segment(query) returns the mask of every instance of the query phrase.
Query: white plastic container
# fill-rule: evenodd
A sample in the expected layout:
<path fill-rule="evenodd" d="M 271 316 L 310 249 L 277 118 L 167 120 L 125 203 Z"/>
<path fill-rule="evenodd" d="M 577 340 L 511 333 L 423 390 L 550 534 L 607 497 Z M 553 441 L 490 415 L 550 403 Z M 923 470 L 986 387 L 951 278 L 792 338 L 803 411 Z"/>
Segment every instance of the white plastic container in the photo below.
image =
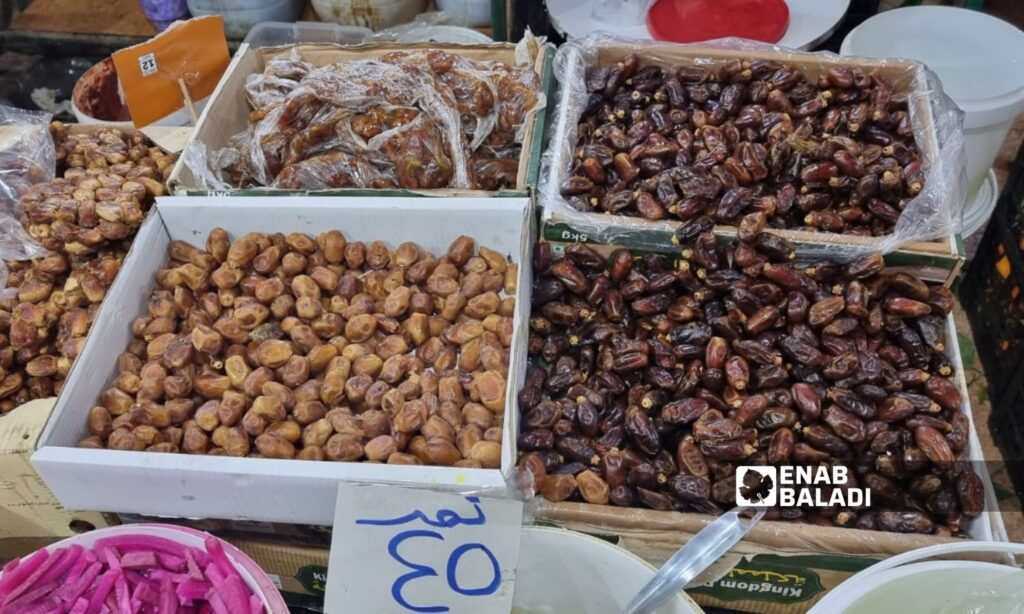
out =
<path fill-rule="evenodd" d="M 49 552 L 76 544 L 86 549 L 90 548 L 100 539 L 119 536 L 138 536 L 142 535 L 161 538 L 205 551 L 205 541 L 209 534 L 184 527 L 162 524 L 130 524 L 98 529 L 64 539 L 45 547 Z M 225 553 L 248 588 L 260 598 L 269 614 L 287 614 L 289 610 L 283 598 L 269 576 L 247 555 L 224 540 L 220 540 Z"/>
<path fill-rule="evenodd" d="M 491 25 L 492 18 L 491 9 L 491 4 L 489 0 L 436 0 L 437 7 L 442 11 L 464 16 L 465 20 L 462 25 L 477 27 Z"/>
<path fill-rule="evenodd" d="M 999 542 L 965 542 L 952 544 L 942 544 L 912 551 L 887 559 L 860 572 L 833 589 L 810 610 L 808 614 L 898 614 L 908 612 L 926 612 L 938 614 L 976 612 L 1009 614 L 1017 611 L 1007 604 L 1020 595 L 1024 581 L 1024 571 L 1009 565 L 973 560 L 957 559 L 956 554 L 978 552 L 1024 555 L 1024 545 Z M 938 561 L 925 561 L 933 557 L 943 557 Z"/>
<path fill-rule="evenodd" d="M 311 4 L 318 17 L 323 21 L 366 27 L 376 30 L 410 22 L 427 8 L 427 0 L 311 0 Z"/>
<path fill-rule="evenodd" d="M 193 16 L 216 15 L 223 16 L 226 35 L 230 40 L 239 40 L 245 37 L 254 25 L 267 21 L 276 21 L 291 22 L 299 18 L 305 5 L 305 0 L 187 0 L 189 11 Z"/>
<path fill-rule="evenodd" d="M 922 61 L 939 76 L 946 92 L 965 113 L 964 124 L 968 182 L 967 203 L 972 202 L 985 181 L 989 170 L 1014 120 L 1024 109 L 1024 32 L 1006 22 L 977 11 L 941 6 L 917 6 L 883 12 L 867 20 L 848 34 L 841 45 L 841 54 L 881 58 L 907 58 Z"/>
<path fill-rule="evenodd" d="M 513 607 L 513 614 L 621 614 L 636 594 L 657 573 L 655 568 L 635 555 L 606 541 L 580 533 L 552 528 L 529 526 L 522 529 Z M 657 614 L 698 614 L 704 611 L 684 593 L 680 593 L 657 610 Z"/>

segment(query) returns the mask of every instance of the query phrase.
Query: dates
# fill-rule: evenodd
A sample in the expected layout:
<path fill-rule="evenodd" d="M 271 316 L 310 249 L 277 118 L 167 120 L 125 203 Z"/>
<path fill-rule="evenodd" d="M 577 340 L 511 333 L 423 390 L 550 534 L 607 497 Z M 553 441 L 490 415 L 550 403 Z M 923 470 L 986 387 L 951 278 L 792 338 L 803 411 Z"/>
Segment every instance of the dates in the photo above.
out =
<path fill-rule="evenodd" d="M 238 160 L 227 169 L 213 169 L 234 187 L 268 186 L 296 190 L 316 190 L 351 187 L 425 189 L 454 188 L 494 191 L 517 186 L 521 141 L 516 138 L 544 100 L 539 76 L 531 67 L 479 60 L 435 48 L 388 53 L 378 57 L 336 62 L 318 67 L 298 58 L 269 61 L 260 76 L 246 90 L 250 109 L 247 139 L 224 150 Z M 598 158 L 588 158 L 587 173 L 602 180 L 602 167 Z M 347 96 L 359 98 L 358 108 L 349 108 Z M 369 267 L 377 270 L 372 251 L 367 254 Z M 566 189 L 581 191 L 573 180 Z"/>
<path fill-rule="evenodd" d="M 50 125 L 57 156 L 57 178 L 27 186 L 20 194 L 21 222 L 28 234 L 51 253 L 33 261 L 5 262 L 9 274 L 6 285 L 15 295 L 0 302 L 0 415 L 27 401 L 58 394 L 73 362 L 81 350 L 98 307 L 115 278 L 135 234 L 156 196 L 166 193 L 163 184 L 177 158 L 149 145 L 141 134 L 128 135 L 113 127 L 71 134 L 60 121 Z M 197 281 L 196 269 L 190 265 L 175 273 L 181 284 Z M 159 329 L 163 322 L 152 313 L 154 321 L 139 321 L 135 326 Z"/>
<path fill-rule="evenodd" d="M 644 78 L 629 78 L 620 65 L 591 67 L 586 72 L 587 102 L 578 121 L 579 140 L 566 169 L 560 193 L 576 209 L 656 220 L 673 218 L 687 222 L 697 218 L 738 227 L 740 240 L 748 240 L 765 227 L 812 229 L 826 232 L 875 235 L 891 234 L 909 198 L 923 189 L 922 158 L 910 130 L 894 128 L 909 124 L 906 97 L 892 95 L 893 87 L 877 74 L 852 78 L 847 74 L 810 79 L 797 67 L 771 62 L 760 63 L 758 73 L 743 69 L 740 60 L 723 60 L 712 66 L 665 67 L 645 64 L 632 54 L 626 58 Z"/>
<path fill-rule="evenodd" d="M 382 242 L 347 242 L 339 231 L 326 232 L 315 238 L 301 234 L 250 234 L 232 239 L 216 228 L 207 242 L 209 252 L 182 242 L 171 242 L 167 267 L 159 271 L 146 315 L 131 323 L 132 345 L 118 364 L 120 372 L 89 415 L 89 446 L 289 459 L 499 468 L 515 307 L 516 265 L 500 253 L 477 246 L 471 237 L 458 237 L 440 259 L 407 242 L 392 251 Z M 543 372 L 534 371 L 520 396 L 531 409 L 527 431 L 518 437 L 519 449 L 554 452 L 591 464 L 600 461 L 590 440 L 568 436 L 566 409 L 542 398 Z M 584 392 L 572 415 L 587 438 L 600 434 L 601 415 Z M 197 267 L 196 284 L 170 279 L 189 264 Z M 583 481 L 593 500 L 608 500 L 597 482 Z M 163 441 L 182 441 L 178 449 L 151 448 Z M 32 369 L 41 375 L 52 367 L 46 361 L 36 361 Z M 234 271 L 219 288 L 218 270 Z M 577 323 L 546 310 L 556 323 Z M 138 432 L 139 424 L 153 429 L 160 437 Z M 574 376 L 566 372 L 568 389 Z M 228 289 L 230 301 L 219 298 Z"/>
<path fill-rule="evenodd" d="M 534 306 L 533 337 L 526 387 L 521 391 L 519 446 L 525 456 L 553 450 L 559 457 L 547 473 L 577 475 L 577 490 L 566 494 L 568 482 L 547 488 L 555 499 L 716 513 L 719 504 L 733 505 L 734 471 L 739 464 L 843 465 L 856 485 L 866 485 L 877 491 L 873 509 L 826 514 L 810 509 L 779 510 L 784 518 L 899 532 L 962 533 L 959 519 L 980 512 L 984 499 L 979 478 L 959 459 L 967 444 L 969 426 L 948 360 L 940 360 L 945 338 L 941 310 L 931 305 L 945 296 L 902 274 L 886 275 L 881 257 L 870 253 L 844 265 L 824 260 L 802 268 L 790 264 L 792 248 L 758 229 L 756 220 L 745 226 L 745 238 L 732 246 L 714 244 L 708 218 L 694 218 L 678 230 L 683 265 L 672 270 L 669 260 L 650 254 L 639 258 L 618 250 L 604 264 L 570 256 L 548 263 L 545 248 L 537 248 L 547 272 L 536 269 L 538 288 L 553 282 L 579 289 L 601 286 L 603 299 L 580 292 L 575 299 L 559 299 L 561 315 L 547 304 Z M 626 299 L 611 315 L 600 304 L 612 295 Z"/>

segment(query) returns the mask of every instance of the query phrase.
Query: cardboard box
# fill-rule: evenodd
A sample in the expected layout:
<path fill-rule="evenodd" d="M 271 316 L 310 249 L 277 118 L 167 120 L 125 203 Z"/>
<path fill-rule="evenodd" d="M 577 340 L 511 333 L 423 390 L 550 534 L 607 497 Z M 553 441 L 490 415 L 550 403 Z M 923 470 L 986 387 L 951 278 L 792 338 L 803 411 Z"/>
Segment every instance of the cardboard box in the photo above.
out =
<path fill-rule="evenodd" d="M 682 45 L 655 43 L 632 46 L 615 42 L 605 42 L 596 47 L 598 65 L 608 66 L 631 52 L 640 57 L 642 63 L 666 66 L 718 64 L 730 59 L 770 59 L 791 64 L 815 78 L 830 65 L 860 66 L 871 72 L 875 70 L 892 84 L 897 93 L 916 92 L 923 94 L 912 98 L 918 145 L 927 164 L 938 158 L 939 146 L 933 119 L 923 65 L 909 61 L 827 57 L 811 53 L 762 51 L 752 52 L 696 44 Z M 678 252 L 678 246 L 672 241 L 673 233 L 681 224 L 678 220 L 652 222 L 640 218 L 581 212 L 571 207 L 557 192 L 568 175 L 569 159 L 576 144 L 563 144 L 559 135 L 569 134 L 579 119 L 565 104 L 567 90 L 560 87 L 558 109 L 552 123 L 550 149 L 546 155 L 550 160 L 542 182 L 552 193 L 542 194 L 543 222 L 541 236 L 549 240 L 621 245 L 632 249 L 668 253 Z M 911 242 L 885 258 L 888 265 L 910 270 L 922 279 L 949 284 L 957 277 L 965 257 L 961 239 L 953 232 L 932 241 Z M 795 243 L 804 257 L 836 257 L 840 248 L 847 257 L 879 250 L 880 238 L 789 230 L 774 231 Z M 581 69 L 586 60 L 578 53 L 566 54 L 565 65 Z M 721 239 L 735 237 L 735 227 L 717 225 L 715 232 Z"/>
<path fill-rule="evenodd" d="M 31 401 L 22 405 L 0 418 L 0 561 L 23 555 L 49 543 L 84 531 L 107 526 L 102 516 L 94 512 L 77 512 L 63 508 L 31 466 L 29 460 L 55 403 L 54 398 Z"/>
<path fill-rule="evenodd" d="M 245 82 L 248 76 L 262 72 L 268 59 L 297 50 L 304 59 L 317 65 L 325 65 L 343 61 L 376 57 L 395 51 L 411 51 L 421 49 L 441 49 L 473 59 L 501 61 L 514 64 L 516 45 L 509 43 L 478 44 L 374 43 L 355 45 L 315 44 L 311 43 L 285 47 L 257 48 L 243 43 L 199 118 L 193 137 L 206 146 L 208 153 L 227 146 L 231 137 L 247 129 L 250 110 L 245 92 Z M 444 197 L 455 196 L 528 196 L 531 188 L 536 186 L 539 173 L 547 109 L 551 105 L 552 63 L 554 48 L 552 44 L 530 45 L 530 59 L 541 83 L 541 92 L 546 96 L 546 105 L 527 114 L 516 188 L 496 192 L 460 189 L 416 190 L 397 189 L 381 190 L 349 188 L 305 192 L 301 191 L 258 188 L 231 191 L 225 195 L 242 196 L 293 194 L 382 196 L 388 195 L 405 196 L 415 195 Z M 205 195 L 211 193 L 198 187 L 192 173 L 183 161 L 179 161 L 171 175 L 169 185 L 174 194 Z"/>
<path fill-rule="evenodd" d="M 777 521 L 761 521 L 745 538 L 691 584 L 687 593 L 702 606 L 714 606 L 762 614 L 795 614 L 804 612 L 841 582 L 877 561 L 921 547 L 963 541 L 959 539 L 915 534 L 899 534 Z M 712 519 L 708 515 L 601 506 L 571 502 L 553 503 L 539 498 L 534 513 L 536 521 L 608 538 L 659 567 Z M 964 402 L 964 411 L 971 422 L 968 453 L 985 485 L 985 512 L 965 525 L 970 537 L 980 541 L 1007 541 L 1007 536 L 990 478 L 986 469 L 971 410 L 955 327 L 950 315 L 947 332 L 947 353 L 957 372 L 956 380 Z"/>
<path fill-rule="evenodd" d="M 324 547 L 289 545 L 276 542 L 242 539 L 229 539 L 231 543 L 250 557 L 268 574 L 279 590 L 287 594 L 310 597 L 321 605 L 325 594 L 330 548 Z"/>
<path fill-rule="evenodd" d="M 531 270 L 529 265 L 519 267 L 515 332 L 513 336 L 500 470 L 202 456 L 75 448 L 87 433 L 87 412 L 115 375 L 115 360 L 130 340 L 129 321 L 144 312 L 155 272 L 167 262 L 166 247 L 173 238 L 203 246 L 209 230 L 220 225 L 235 237 L 250 231 L 319 233 L 329 229 L 341 229 L 350 240 L 385 240 L 393 247 L 404 241 L 413 241 L 435 253 L 443 253 L 454 238 L 465 234 L 523 264 L 528 263 L 536 229 L 528 200 L 473 198 L 450 200 L 407 198 L 236 198 L 226 207 L 224 198 L 168 198 L 159 200 L 156 211 L 141 228 L 119 276 L 97 316 L 88 343 L 71 372 L 31 462 L 62 503 L 78 508 L 173 517 L 223 518 L 304 524 L 331 524 L 338 480 L 404 484 L 461 492 L 488 490 L 504 492 L 507 478 L 515 464 L 516 396 L 524 374 Z"/>

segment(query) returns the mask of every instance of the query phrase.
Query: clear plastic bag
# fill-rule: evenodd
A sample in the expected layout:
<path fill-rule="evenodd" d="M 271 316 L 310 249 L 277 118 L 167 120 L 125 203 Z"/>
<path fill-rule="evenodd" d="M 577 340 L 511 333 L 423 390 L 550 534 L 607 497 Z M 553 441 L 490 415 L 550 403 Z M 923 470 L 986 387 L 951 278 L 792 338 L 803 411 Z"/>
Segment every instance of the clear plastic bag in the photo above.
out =
<path fill-rule="evenodd" d="M 4 260 L 22 261 L 44 256 L 48 251 L 30 236 L 19 221 L 22 211 L 19 199 L 34 184 L 52 180 L 55 175 L 56 155 L 54 142 L 49 130 L 51 115 L 4 106 L 0 106 L 0 130 L 3 136 L 0 140 L 0 301 L 9 298 L 14 289 L 6 289 L 7 271 Z"/>
<path fill-rule="evenodd" d="M 514 187 L 521 150 L 529 119 L 547 103 L 532 61 L 544 41 L 528 35 L 516 48 L 514 65 L 465 57 L 457 53 L 434 49 L 415 49 L 316 67 L 304 61 L 296 48 L 267 61 L 264 73 L 248 77 L 244 91 L 253 108 L 248 130 L 227 148 L 209 153 L 200 142 L 193 142 L 183 155 L 199 189 L 223 190 L 230 186 L 314 190 L 335 188 L 488 189 Z"/>
<path fill-rule="evenodd" d="M 588 104 L 587 67 L 606 66 L 627 52 L 639 55 L 641 67 L 647 64 L 676 67 L 720 68 L 729 60 L 768 59 L 796 67 L 814 80 L 831 67 L 864 64 L 864 71 L 885 70 L 888 75 L 901 75 L 900 82 L 892 85 L 897 94 L 905 95 L 914 138 L 919 148 L 924 176 L 923 188 L 905 206 L 888 235 L 870 237 L 845 235 L 821 231 L 799 233 L 802 239 L 827 246 L 827 255 L 844 260 L 866 251 L 891 252 L 909 243 L 944 238 L 959 229 L 966 188 L 962 113 L 944 93 L 937 77 L 918 62 L 846 59 L 829 53 L 805 53 L 740 39 L 724 39 L 691 45 L 681 45 L 635 40 L 600 32 L 562 46 L 556 54 L 554 70 L 560 89 L 549 148 L 544 157 L 540 193 L 545 218 L 570 224 L 574 232 L 608 244 L 628 238 L 628 244 L 636 249 L 665 250 L 665 238 L 680 224 L 679 220 L 650 221 L 642 218 L 581 211 L 562 194 L 578 153 L 578 123 Z"/>
<path fill-rule="evenodd" d="M 0 212 L 18 216 L 18 199 L 31 185 L 53 179 L 55 175 L 55 165 L 56 155 L 53 139 L 49 131 L 49 126 L 52 116 L 47 113 L 29 111 L 11 107 L 0 106 L 0 128 L 3 132 L 0 138 Z"/>

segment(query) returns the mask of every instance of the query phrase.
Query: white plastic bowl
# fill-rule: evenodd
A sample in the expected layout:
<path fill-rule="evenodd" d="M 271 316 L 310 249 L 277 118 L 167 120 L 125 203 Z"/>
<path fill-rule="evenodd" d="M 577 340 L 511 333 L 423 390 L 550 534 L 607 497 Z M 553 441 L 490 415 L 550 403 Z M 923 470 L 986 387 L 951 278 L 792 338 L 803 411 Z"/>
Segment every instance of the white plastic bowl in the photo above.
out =
<path fill-rule="evenodd" d="M 513 603 L 514 612 L 532 614 L 621 614 L 636 594 L 656 574 L 656 569 L 638 557 L 608 542 L 584 534 L 553 528 L 529 526 L 523 528 L 521 535 L 520 552 Z M 699 614 L 704 611 L 684 593 L 680 593 L 657 610 L 657 614 Z"/>
<path fill-rule="evenodd" d="M 966 542 L 938 545 L 911 551 L 888 559 L 865 569 L 834 588 L 810 610 L 808 614 L 902 614 L 910 612 L 946 613 L 975 611 L 969 608 L 977 608 L 978 612 L 1003 612 L 998 607 L 977 603 L 964 604 L 965 597 L 970 599 L 971 593 L 984 588 L 989 597 L 996 599 L 1007 596 L 992 594 L 991 587 L 1011 574 L 1024 576 L 1024 572 L 1012 566 L 973 560 L 957 560 L 957 553 L 981 552 L 1024 555 L 1024 545 L 999 542 Z M 941 557 L 948 560 L 924 561 L 932 557 Z M 1020 590 L 1017 584 L 1013 591 Z"/>
<path fill-rule="evenodd" d="M 903 58 L 922 61 L 939 76 L 946 92 L 965 113 L 964 126 L 968 182 L 967 202 L 971 202 L 986 179 L 987 174 L 1016 116 L 1024 111 L 1024 32 L 1006 22 L 977 11 L 941 6 L 917 6 L 883 12 L 867 20 L 850 32 L 842 43 L 841 54 L 879 58 Z"/>
<path fill-rule="evenodd" d="M 206 551 L 204 542 L 210 535 L 206 533 L 183 527 L 161 524 L 129 524 L 94 530 L 67 538 L 46 547 L 49 552 L 76 544 L 89 549 L 99 540 L 108 537 L 132 535 L 144 535 L 162 538 Z M 281 595 L 267 574 L 248 556 L 224 540 L 220 540 L 226 554 L 249 589 L 259 596 L 268 614 L 288 614 L 289 610 Z"/>

